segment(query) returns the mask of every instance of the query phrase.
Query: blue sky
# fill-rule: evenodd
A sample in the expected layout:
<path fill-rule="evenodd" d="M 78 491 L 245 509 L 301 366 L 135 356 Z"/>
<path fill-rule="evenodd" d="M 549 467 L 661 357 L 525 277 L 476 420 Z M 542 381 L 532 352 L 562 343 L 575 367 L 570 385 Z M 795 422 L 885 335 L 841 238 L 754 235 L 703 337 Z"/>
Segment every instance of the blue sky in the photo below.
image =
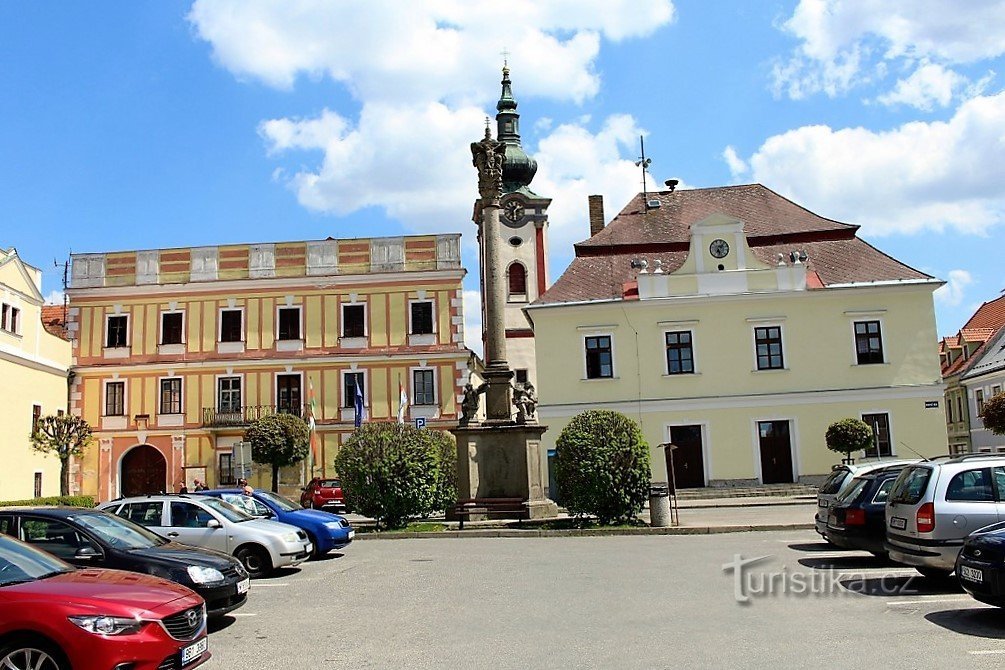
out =
<path fill-rule="evenodd" d="M 891 255 L 950 282 L 935 296 L 940 333 L 954 332 L 980 302 L 997 297 L 1004 287 L 1005 149 L 1005 1 L 795 0 L 759 3 L 710 0 L 555 0 L 551 2 L 355 2 L 222 0 L 210 2 L 124 2 L 105 4 L 102 11 L 78 3 L 0 3 L 0 241 L 46 271 L 46 293 L 59 286 L 52 262 L 73 252 L 441 231 L 465 233 L 467 266 L 475 269 L 471 207 L 477 186 L 467 144 L 480 137 L 484 114 L 494 113 L 503 48 L 509 55 L 526 148 L 541 162 L 533 189 L 552 199 L 551 272 L 556 279 L 571 258 L 571 243 L 587 236 L 586 195 L 602 193 L 610 217 L 639 189 L 638 135 L 644 132 L 655 183 L 674 176 L 692 188 L 759 181 L 824 216 L 862 225 L 861 235 Z"/>

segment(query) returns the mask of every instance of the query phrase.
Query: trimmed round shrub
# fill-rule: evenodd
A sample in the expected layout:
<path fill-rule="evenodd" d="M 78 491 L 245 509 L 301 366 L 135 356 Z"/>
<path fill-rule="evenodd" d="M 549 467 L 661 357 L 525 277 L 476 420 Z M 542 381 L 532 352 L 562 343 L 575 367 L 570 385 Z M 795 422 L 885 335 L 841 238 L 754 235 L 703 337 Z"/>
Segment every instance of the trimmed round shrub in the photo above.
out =
<path fill-rule="evenodd" d="M 439 456 L 439 462 L 436 497 L 433 506 L 433 511 L 443 511 L 457 502 L 457 446 L 456 439 L 450 434 L 443 431 L 424 429 L 423 431 L 433 442 Z"/>
<path fill-rule="evenodd" d="M 570 513 L 579 516 L 589 515 L 596 516 L 601 524 L 608 524 L 631 521 L 642 511 L 648 497 L 651 478 L 649 447 L 637 423 L 616 411 L 590 410 L 575 416 L 558 437 L 556 452 L 556 477 L 563 503 Z"/>
<path fill-rule="evenodd" d="M 996 435 L 1005 435 L 1005 393 L 999 393 L 988 400 L 984 405 L 982 415 L 981 414 L 984 427 Z"/>
<path fill-rule="evenodd" d="M 849 459 L 854 451 L 870 449 L 873 445 L 873 431 L 864 421 L 854 418 L 844 418 L 833 423 L 828 427 L 825 437 L 827 447 L 833 451 L 845 454 Z"/>
<path fill-rule="evenodd" d="M 335 459 L 335 467 L 341 479 L 348 507 L 377 520 L 378 526 L 393 528 L 404 526 L 409 517 L 427 515 L 436 510 L 443 492 L 444 478 L 440 473 L 443 445 L 435 430 L 417 429 L 413 425 L 388 422 L 370 422 L 359 427 L 341 447 Z"/>

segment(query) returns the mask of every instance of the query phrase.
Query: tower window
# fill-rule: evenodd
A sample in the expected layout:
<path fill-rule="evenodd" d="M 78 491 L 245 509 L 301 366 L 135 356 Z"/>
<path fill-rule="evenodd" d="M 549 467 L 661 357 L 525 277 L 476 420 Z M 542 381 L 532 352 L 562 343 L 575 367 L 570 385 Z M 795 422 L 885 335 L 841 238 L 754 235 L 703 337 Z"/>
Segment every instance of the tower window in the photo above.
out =
<path fill-rule="evenodd" d="M 508 271 L 508 291 L 510 301 L 525 301 L 527 292 L 526 283 L 526 269 L 521 263 L 517 262 L 509 266 Z"/>

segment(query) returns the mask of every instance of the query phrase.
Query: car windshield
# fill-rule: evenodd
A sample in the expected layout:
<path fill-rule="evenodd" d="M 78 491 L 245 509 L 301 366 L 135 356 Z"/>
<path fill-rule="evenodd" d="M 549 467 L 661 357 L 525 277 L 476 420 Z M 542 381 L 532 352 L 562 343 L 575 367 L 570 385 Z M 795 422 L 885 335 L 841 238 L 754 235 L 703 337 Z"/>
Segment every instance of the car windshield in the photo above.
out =
<path fill-rule="evenodd" d="M 41 579 L 75 570 L 72 566 L 42 551 L 7 536 L 0 535 L 0 587 Z"/>
<path fill-rule="evenodd" d="M 269 491 L 263 491 L 259 490 L 257 494 L 277 507 L 284 512 L 288 512 L 303 509 L 302 506 L 284 497 Z"/>
<path fill-rule="evenodd" d="M 845 468 L 839 468 L 831 473 L 819 489 L 819 493 L 828 495 L 837 493 L 850 472 Z"/>
<path fill-rule="evenodd" d="M 320 482 L 320 486 L 326 488 L 340 488 L 341 486 L 340 480 L 334 479 L 327 479 Z"/>
<path fill-rule="evenodd" d="M 217 498 L 206 496 L 202 496 L 200 502 L 209 508 L 221 515 L 230 522 L 237 523 L 254 520 L 254 517 L 226 502 Z"/>
<path fill-rule="evenodd" d="M 92 533 L 107 544 L 115 548 L 127 550 L 152 548 L 166 544 L 168 540 L 128 520 L 106 513 L 87 513 L 76 515 L 70 519 Z"/>
<path fill-rule="evenodd" d="M 897 479 L 888 500 L 892 503 L 914 505 L 920 501 L 926 490 L 933 470 L 929 467 L 915 466 L 906 469 Z"/>
<path fill-rule="evenodd" d="M 839 503 L 851 502 L 856 500 L 868 484 L 870 480 L 862 478 L 854 478 L 850 485 L 842 489 L 837 495 L 836 500 Z"/>

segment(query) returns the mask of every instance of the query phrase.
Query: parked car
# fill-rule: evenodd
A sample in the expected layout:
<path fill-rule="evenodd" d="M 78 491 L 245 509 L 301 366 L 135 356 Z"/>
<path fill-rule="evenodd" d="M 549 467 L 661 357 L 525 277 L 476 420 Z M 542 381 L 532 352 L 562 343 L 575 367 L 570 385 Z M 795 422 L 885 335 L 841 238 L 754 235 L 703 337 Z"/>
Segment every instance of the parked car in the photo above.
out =
<path fill-rule="evenodd" d="M 921 574 L 931 577 L 947 577 L 954 571 L 957 558 L 967 536 L 974 531 L 1003 520 L 999 515 L 1000 502 L 1005 501 L 1005 456 L 973 454 L 943 460 L 919 462 L 905 467 L 896 481 L 889 497 L 886 509 L 887 549 L 892 560 L 915 567 Z"/>
<path fill-rule="evenodd" d="M 885 547 L 886 535 L 885 504 L 895 481 L 905 465 L 889 465 L 878 469 L 870 469 L 867 474 L 855 475 L 847 487 L 843 487 L 829 507 L 825 538 L 831 543 L 841 548 L 863 550 L 885 558 L 888 552 Z"/>
<path fill-rule="evenodd" d="M 110 670 L 114 668 L 135 670 L 194 669 L 209 659 L 204 602 L 199 595 L 182 585 L 153 576 L 114 570 L 78 569 L 39 549 L 0 533 L 0 668 L 16 670 Z"/>
<path fill-rule="evenodd" d="M 255 578 L 265 576 L 280 567 L 297 565 L 307 559 L 313 551 L 313 546 L 304 531 L 292 526 L 274 521 L 255 518 L 219 499 L 206 496 L 183 494 L 162 494 L 116 500 L 100 506 L 101 509 L 131 520 L 169 539 L 186 544 L 207 548 L 233 555 L 242 563 L 250 576 Z"/>
<path fill-rule="evenodd" d="M 318 509 L 344 513 L 348 512 L 340 479 L 329 478 L 313 478 L 303 490 L 300 500 L 300 506 L 309 509 Z"/>
<path fill-rule="evenodd" d="M 217 617 L 239 608 L 246 602 L 250 581 L 247 573 L 240 561 L 223 553 L 170 541 L 130 521 L 103 511 L 70 507 L 19 507 L 0 509 L 0 531 L 33 545 L 75 566 L 109 568 L 149 574 L 179 583 L 197 592 L 206 602 L 208 617 Z"/>
<path fill-rule="evenodd" d="M 1005 607 L 1005 522 L 999 522 L 971 534 L 966 540 L 956 563 L 955 570 L 960 583 L 969 594 L 979 601 L 999 607 Z"/>
<path fill-rule="evenodd" d="M 851 484 L 854 477 L 893 465 L 899 465 L 916 462 L 920 459 L 907 460 L 887 458 L 865 459 L 856 464 L 841 464 L 833 466 L 830 474 L 818 490 L 817 501 L 817 511 L 815 515 L 815 529 L 825 540 L 830 506 L 841 491 Z"/>
<path fill-rule="evenodd" d="M 305 509 L 296 503 L 273 492 L 259 489 L 254 491 L 250 496 L 243 493 L 242 489 L 212 489 L 199 492 L 200 495 L 207 495 L 221 499 L 255 517 L 272 519 L 298 527 L 304 531 L 314 546 L 313 556 L 317 557 L 349 545 L 354 537 L 354 531 L 348 521 L 343 517 L 323 511 Z"/>

